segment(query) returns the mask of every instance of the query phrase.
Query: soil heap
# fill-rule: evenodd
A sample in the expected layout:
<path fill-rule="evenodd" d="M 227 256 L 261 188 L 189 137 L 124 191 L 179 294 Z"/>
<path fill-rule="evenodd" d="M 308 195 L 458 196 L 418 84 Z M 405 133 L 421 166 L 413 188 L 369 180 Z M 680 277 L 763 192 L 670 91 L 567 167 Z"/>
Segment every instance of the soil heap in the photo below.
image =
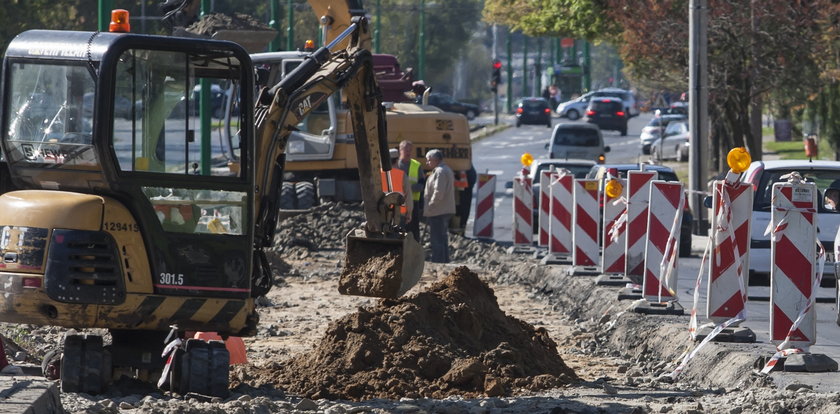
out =
<path fill-rule="evenodd" d="M 186 31 L 198 35 L 202 35 L 211 37 L 220 30 L 238 30 L 271 31 L 271 27 L 244 13 L 236 13 L 232 16 L 221 13 L 211 13 L 203 16 L 197 21 L 186 28 Z"/>
<path fill-rule="evenodd" d="M 577 381 L 577 376 L 563 361 L 557 352 L 557 346 L 542 327 L 537 329 L 522 321 L 506 315 L 499 307 L 493 290 L 466 267 L 461 266 L 424 292 L 394 300 L 382 300 L 372 308 L 363 308 L 332 323 L 318 346 L 285 362 L 250 371 L 256 382 L 271 383 L 288 391 L 309 398 L 362 400 L 376 398 L 442 398 L 457 394 L 466 398 L 508 395 L 516 389 L 536 390 L 561 386 Z"/>

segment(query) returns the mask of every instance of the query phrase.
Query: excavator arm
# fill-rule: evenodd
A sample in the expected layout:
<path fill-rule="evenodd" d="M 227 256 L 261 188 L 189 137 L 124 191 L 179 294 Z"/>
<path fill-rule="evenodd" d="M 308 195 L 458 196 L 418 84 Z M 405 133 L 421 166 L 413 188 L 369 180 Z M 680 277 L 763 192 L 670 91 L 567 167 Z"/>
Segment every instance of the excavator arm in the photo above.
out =
<path fill-rule="evenodd" d="M 364 10 L 359 0 L 308 0 L 323 29 L 326 45 L 313 53 L 291 73 L 275 86 L 261 91 L 255 110 L 255 146 L 249 150 L 254 151 L 256 181 L 255 190 L 255 287 L 259 295 L 270 286 L 271 275 L 263 249 L 272 245 L 278 219 L 280 185 L 282 181 L 286 145 L 290 135 L 305 116 L 332 95 L 341 91 L 350 111 L 356 150 L 365 221 L 363 228 L 354 230 L 347 237 L 345 266 L 339 285 L 340 292 L 346 294 L 381 297 L 399 297 L 418 281 L 423 269 L 424 253 L 418 243 L 398 227 L 399 207 L 405 201 L 399 192 L 383 192 L 379 170 L 390 171 L 384 108 L 381 104 L 382 96 L 375 79 L 370 48 L 371 36 Z M 187 25 L 195 19 L 198 0 L 170 0 L 161 6 L 167 13 L 164 18 L 167 26 Z"/>

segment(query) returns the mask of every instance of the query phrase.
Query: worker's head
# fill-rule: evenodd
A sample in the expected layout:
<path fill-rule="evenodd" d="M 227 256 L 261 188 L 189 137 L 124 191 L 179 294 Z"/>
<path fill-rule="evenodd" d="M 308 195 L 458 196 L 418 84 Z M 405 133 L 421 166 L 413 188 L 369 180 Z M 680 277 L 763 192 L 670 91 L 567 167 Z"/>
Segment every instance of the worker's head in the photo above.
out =
<path fill-rule="evenodd" d="M 825 207 L 830 210 L 837 211 L 840 206 L 840 188 L 832 186 L 825 190 L 824 194 L 825 198 L 824 203 Z"/>
<path fill-rule="evenodd" d="M 412 157 L 413 149 L 414 147 L 412 142 L 407 140 L 402 140 L 399 145 L 399 158 L 405 162 L 409 161 Z"/>
<path fill-rule="evenodd" d="M 435 168 L 440 165 L 443 160 L 443 153 L 438 149 L 431 149 L 426 154 L 426 164 L 431 168 Z"/>
<path fill-rule="evenodd" d="M 392 165 L 395 165 L 399 159 L 400 154 L 398 149 L 394 148 L 390 148 L 389 153 L 390 161 Z"/>

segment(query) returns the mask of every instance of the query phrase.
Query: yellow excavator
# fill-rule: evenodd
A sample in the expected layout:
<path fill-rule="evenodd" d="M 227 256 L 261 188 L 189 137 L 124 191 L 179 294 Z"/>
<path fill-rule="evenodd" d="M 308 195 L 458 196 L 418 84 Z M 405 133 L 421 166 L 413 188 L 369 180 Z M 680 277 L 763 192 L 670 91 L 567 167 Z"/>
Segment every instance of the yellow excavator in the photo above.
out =
<path fill-rule="evenodd" d="M 225 41 L 130 34 L 127 11 L 115 11 L 109 32 L 31 30 L 18 35 L 9 45 L 3 61 L 2 148 L 15 190 L 0 197 L 0 321 L 81 329 L 106 328 L 111 340 L 92 334 L 67 335 L 60 350 L 44 358 L 44 375 L 61 379 L 62 391 L 100 393 L 121 374 L 151 381 L 168 367 L 159 384 L 178 393 L 227 394 L 228 354 L 222 343 L 187 340 L 176 350 L 163 351 L 168 331 L 183 339 L 185 331 L 217 331 L 222 337 L 255 335 L 258 322 L 255 299 L 269 291 L 273 277 L 264 251 L 272 245 L 278 217 L 278 201 L 287 139 L 301 119 L 342 88 L 351 114 L 366 223 L 347 236 L 347 254 L 340 289 L 343 293 L 396 298 L 415 284 L 423 271 L 423 250 L 397 226 L 402 194 L 382 191 L 380 169 L 389 171 L 384 110 L 372 66 L 368 21 L 358 1 L 346 0 L 313 7 L 321 18 L 333 20 L 326 45 L 313 53 L 279 83 L 255 93 L 253 65 L 247 52 L 235 43 Z M 239 163 L 227 164 L 222 146 L 205 135 L 196 110 L 195 85 L 237 83 L 237 93 L 227 97 L 238 105 Z"/>

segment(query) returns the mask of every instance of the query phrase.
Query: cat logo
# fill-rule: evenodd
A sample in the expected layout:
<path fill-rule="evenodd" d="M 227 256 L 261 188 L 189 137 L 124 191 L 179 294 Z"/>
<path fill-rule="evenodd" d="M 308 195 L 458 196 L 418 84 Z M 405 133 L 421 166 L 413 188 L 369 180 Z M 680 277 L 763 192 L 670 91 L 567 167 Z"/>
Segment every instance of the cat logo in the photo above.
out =
<path fill-rule="evenodd" d="M 300 121 L 315 108 L 316 108 L 329 96 L 324 93 L 314 93 L 303 97 L 291 105 L 294 113 Z"/>

